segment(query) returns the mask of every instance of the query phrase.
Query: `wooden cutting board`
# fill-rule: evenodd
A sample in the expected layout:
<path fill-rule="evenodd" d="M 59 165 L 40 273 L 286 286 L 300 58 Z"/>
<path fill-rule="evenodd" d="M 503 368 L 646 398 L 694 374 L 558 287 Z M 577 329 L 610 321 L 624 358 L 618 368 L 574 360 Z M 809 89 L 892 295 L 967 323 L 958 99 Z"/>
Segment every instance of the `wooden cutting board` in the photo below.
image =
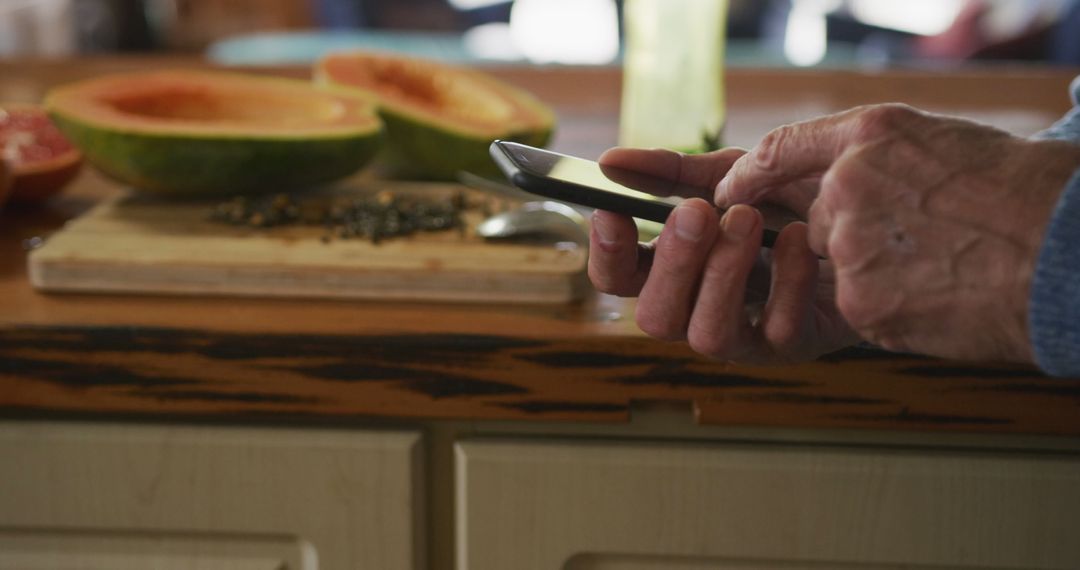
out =
<path fill-rule="evenodd" d="M 29 255 L 29 276 L 36 289 L 52 292 L 102 292 L 276 296 L 320 298 L 549 303 L 569 302 L 581 297 L 586 289 L 586 246 L 563 242 L 516 244 L 486 242 L 472 230 L 485 214 L 476 208 L 465 213 L 465 231 L 454 230 L 387 239 L 377 244 L 361 238 L 326 240 L 327 230 L 318 226 L 238 227 L 209 220 L 215 202 L 165 202 L 130 195 L 108 200 L 63 227 Z M 484 199 L 460 185 L 382 182 L 335 192 L 369 193 L 388 189 L 396 194 L 424 193 L 433 195 L 467 191 L 470 198 Z"/>

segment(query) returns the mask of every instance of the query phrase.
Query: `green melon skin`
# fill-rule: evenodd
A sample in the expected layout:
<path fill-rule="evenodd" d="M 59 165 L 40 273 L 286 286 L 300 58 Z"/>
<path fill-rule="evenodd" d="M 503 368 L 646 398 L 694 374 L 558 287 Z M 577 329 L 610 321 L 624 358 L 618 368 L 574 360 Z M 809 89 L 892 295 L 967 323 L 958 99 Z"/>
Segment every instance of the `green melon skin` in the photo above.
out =
<path fill-rule="evenodd" d="M 63 133 L 82 151 L 88 162 L 115 179 L 131 185 L 139 192 L 173 198 L 219 197 L 303 189 L 336 180 L 354 173 L 370 162 L 380 148 L 382 135 L 379 129 L 347 136 L 310 136 L 306 138 L 266 138 L 193 135 L 189 137 L 171 134 L 163 135 L 136 133 L 78 122 L 54 111 L 49 115 Z"/>
<path fill-rule="evenodd" d="M 393 174 L 421 179 L 440 180 L 456 180 L 460 171 L 465 171 L 482 176 L 502 178 L 500 172 L 490 157 L 489 149 L 492 139 L 475 137 L 443 129 L 437 125 L 426 123 L 383 107 L 378 111 L 386 127 L 385 149 L 379 158 Z M 507 133 L 498 138 L 543 148 L 550 141 L 553 129 L 549 128 L 530 132 Z"/>

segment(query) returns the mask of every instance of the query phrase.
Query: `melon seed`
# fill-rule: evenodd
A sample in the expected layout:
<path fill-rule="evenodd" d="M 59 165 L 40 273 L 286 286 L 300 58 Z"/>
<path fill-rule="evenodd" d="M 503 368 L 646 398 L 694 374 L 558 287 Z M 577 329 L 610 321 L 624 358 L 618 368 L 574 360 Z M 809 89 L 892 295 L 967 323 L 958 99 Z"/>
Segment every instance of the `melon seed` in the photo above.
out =
<path fill-rule="evenodd" d="M 320 238 L 325 244 L 335 236 L 340 239 L 365 238 L 376 244 L 387 238 L 410 235 L 420 231 L 431 232 L 457 228 L 463 236 L 465 231 L 461 216 L 464 211 L 477 205 L 470 205 L 463 191 L 446 198 L 437 198 L 395 195 L 392 191 L 383 190 L 370 197 L 335 200 L 329 203 L 319 202 L 297 203 L 290 195 L 281 193 L 266 197 L 252 198 L 238 197 L 218 205 L 211 211 L 211 220 L 235 225 L 262 228 L 285 225 L 323 225 L 328 232 Z M 486 202 L 478 206 L 490 207 Z"/>

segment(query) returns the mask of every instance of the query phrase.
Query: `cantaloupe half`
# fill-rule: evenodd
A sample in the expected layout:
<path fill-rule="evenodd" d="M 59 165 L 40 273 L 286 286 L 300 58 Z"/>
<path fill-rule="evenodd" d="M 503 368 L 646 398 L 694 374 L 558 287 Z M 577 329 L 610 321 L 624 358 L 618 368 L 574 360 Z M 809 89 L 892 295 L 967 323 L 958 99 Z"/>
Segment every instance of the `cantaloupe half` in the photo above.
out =
<path fill-rule="evenodd" d="M 302 189 L 347 176 L 367 164 L 380 147 L 382 124 L 371 98 L 350 90 L 318 87 L 301 80 L 211 71 L 161 71 L 105 76 L 64 86 L 49 92 L 45 104 L 52 119 L 95 167 L 143 192 L 172 196 L 214 196 Z"/>
<path fill-rule="evenodd" d="M 550 140 L 556 117 L 550 108 L 525 91 L 477 70 L 433 61 L 375 52 L 343 52 L 325 56 L 316 63 L 315 78 L 318 84 L 349 87 L 378 98 L 380 114 L 386 125 L 387 137 L 384 149 L 388 160 L 397 169 L 416 177 L 451 180 L 461 171 L 491 175 L 498 174 L 487 151 L 493 139 L 511 140 L 542 147 Z"/>

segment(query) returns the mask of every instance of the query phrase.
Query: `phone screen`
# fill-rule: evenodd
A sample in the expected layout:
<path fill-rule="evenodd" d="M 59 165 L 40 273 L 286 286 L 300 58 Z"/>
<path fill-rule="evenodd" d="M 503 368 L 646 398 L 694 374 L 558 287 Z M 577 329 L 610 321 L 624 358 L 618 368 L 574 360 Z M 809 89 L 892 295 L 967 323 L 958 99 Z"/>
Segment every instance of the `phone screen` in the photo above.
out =
<path fill-rule="evenodd" d="M 671 181 L 628 170 L 601 166 L 596 162 L 513 143 L 501 143 L 503 148 L 518 167 L 536 176 L 605 191 L 635 199 L 673 205 L 678 204 L 682 198 L 693 196 L 706 197 L 712 193 L 703 190 L 677 184 Z"/>

